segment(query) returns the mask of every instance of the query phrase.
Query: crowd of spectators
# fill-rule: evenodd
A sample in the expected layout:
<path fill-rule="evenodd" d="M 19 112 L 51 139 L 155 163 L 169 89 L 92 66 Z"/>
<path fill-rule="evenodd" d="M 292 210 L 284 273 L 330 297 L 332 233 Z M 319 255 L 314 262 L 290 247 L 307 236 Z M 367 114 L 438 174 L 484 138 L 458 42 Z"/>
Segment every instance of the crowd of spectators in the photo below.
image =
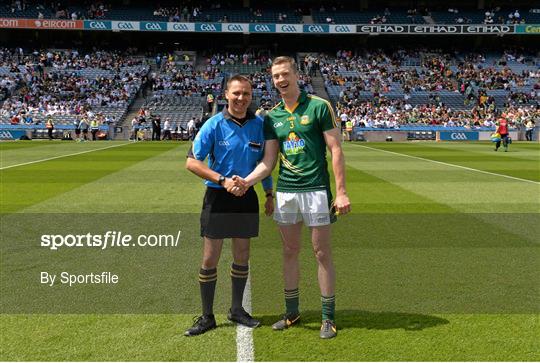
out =
<path fill-rule="evenodd" d="M 343 86 L 356 97 L 360 91 L 370 91 L 376 93 L 386 93 L 396 90 L 408 93 L 416 91 L 447 91 L 467 93 L 467 87 L 472 85 L 476 88 L 491 90 L 497 89 L 508 90 L 518 87 L 530 87 L 536 89 L 540 89 L 540 72 L 536 69 L 525 69 L 518 74 L 505 64 L 507 60 L 519 61 L 524 62 L 526 56 L 520 55 L 516 56 L 508 52 L 501 57 L 498 65 L 485 64 L 485 57 L 473 54 L 462 60 L 458 59 L 450 54 L 433 50 L 406 51 L 402 50 L 387 54 L 381 51 L 370 52 L 362 55 L 353 55 L 352 52 L 340 51 L 335 59 L 331 59 L 327 56 L 321 56 L 321 70 L 327 86 L 334 85 Z M 404 61 L 411 58 L 418 60 L 418 66 L 412 67 L 404 67 Z"/>
<path fill-rule="evenodd" d="M 167 17 L 169 22 L 194 22 L 204 20 L 206 20 L 202 11 L 202 7 L 199 5 L 183 5 L 185 6 L 173 7 L 164 7 L 160 6 L 153 11 L 153 16 L 158 16 Z M 220 4 L 217 4 L 213 7 L 220 6 Z"/>
<path fill-rule="evenodd" d="M 203 96 L 210 94 L 217 95 L 221 95 L 223 83 L 218 67 L 209 66 L 203 71 L 195 71 L 193 64 L 186 64 L 178 65 L 174 59 L 171 57 L 162 63 L 160 72 L 153 72 L 150 76 L 150 82 L 152 91 L 154 91 L 153 98 L 155 100 L 163 99 L 166 93 L 161 91 L 174 91 L 175 95 L 184 97 Z"/>
<path fill-rule="evenodd" d="M 71 74 L 55 73 L 49 73 L 42 77 L 34 77 L 31 82 L 26 84 L 18 94 L 7 99 L 0 109 L 0 116 L 12 117 L 17 114 L 24 115 L 46 116 L 51 115 L 78 115 L 89 109 L 97 107 L 127 107 L 129 101 L 137 92 L 141 83 L 141 75 L 127 72 L 123 74 L 118 74 L 112 78 L 105 78 L 89 79 Z"/>
<path fill-rule="evenodd" d="M 122 52 L 96 51 L 91 53 L 81 54 L 77 50 L 63 51 L 53 51 L 49 50 L 40 54 L 40 56 L 45 62 L 45 66 L 52 67 L 55 69 L 66 69 L 79 70 L 88 68 L 92 68 L 104 70 L 120 71 L 123 67 L 132 67 L 146 64 L 144 59 L 140 57 L 134 57 L 133 54 L 137 52 L 135 48 Z"/>
<path fill-rule="evenodd" d="M 50 13 L 53 18 L 60 19 L 80 20 L 85 19 L 104 19 L 112 5 L 101 1 L 93 1 L 87 6 L 69 7 L 64 2 L 56 1 L 40 1 L 18 0 L 12 0 L 8 6 L 8 10 L 10 14 L 17 15 L 17 13 L 24 12 L 30 9 L 33 9 L 37 11 L 37 18 L 41 19 L 45 18 L 45 14 Z"/>
<path fill-rule="evenodd" d="M 470 128 L 493 127 L 498 117 L 502 115 L 506 117 L 512 126 L 517 126 L 525 123 L 530 120 L 534 121 L 540 119 L 540 108 L 536 105 L 510 105 L 499 112 L 494 108 L 478 105 L 470 110 L 454 110 L 440 102 L 436 102 L 419 105 L 413 105 L 403 99 L 392 99 L 384 97 L 376 97 L 369 100 L 351 100 L 337 103 L 337 113 L 342 121 L 352 120 L 353 126 L 383 128 L 397 128 L 401 125 L 438 125 L 448 127 L 465 127 Z"/>
<path fill-rule="evenodd" d="M 326 55 L 320 56 L 321 70 L 327 87 L 339 86 L 340 91 L 337 104 L 338 113 L 343 120 L 351 119 L 354 125 L 363 125 L 369 127 L 396 127 L 400 124 L 410 124 L 478 127 L 491 125 L 501 113 L 505 113 L 513 125 L 540 118 L 540 73 L 537 67 L 528 68 L 519 73 L 513 72 L 508 66 L 507 61 L 526 63 L 528 57 L 516 51 L 507 51 L 496 59 L 496 64 L 486 64 L 486 56 L 478 53 L 472 53 L 461 58 L 451 54 L 438 51 L 418 50 L 400 50 L 390 53 L 375 51 L 360 55 L 355 55 L 349 51 L 338 51 L 334 59 Z M 443 102 L 444 98 L 438 91 L 446 91 L 463 96 L 464 104 L 473 107 L 454 109 Z M 427 92 L 429 96 L 424 104 L 411 102 L 411 95 L 418 91 Z M 503 105 L 497 105 L 494 96 L 490 95 L 490 90 L 502 90 L 507 97 Z M 417 66 L 403 67 L 408 63 L 417 63 Z M 385 97 L 388 93 L 392 93 L 392 97 Z"/>
<path fill-rule="evenodd" d="M 248 50 L 243 53 L 228 53 L 230 52 L 212 54 L 206 58 L 206 63 L 212 66 L 218 67 L 228 65 L 259 65 L 262 67 L 270 67 L 272 59 L 266 52 L 257 52 Z"/>
<path fill-rule="evenodd" d="M 93 109 L 106 107 L 127 109 L 129 102 L 133 99 L 140 88 L 148 68 L 142 67 L 128 67 L 137 65 L 142 66 L 143 62 L 126 54 L 98 51 L 82 55 L 76 50 L 59 52 L 47 51 L 37 51 L 27 54 L 21 54 L 17 51 L 1 50 L 0 55 L 0 61 L 2 65 L 9 64 L 12 72 L 2 76 L 0 84 L 6 84 L 13 83 L 14 79 L 22 86 L 17 93 L 6 98 L 0 109 L 0 117 L 10 119 L 12 123 L 23 122 L 40 122 L 44 117 L 58 115 L 81 115 Z M 86 77 L 79 74 L 80 69 L 93 69 L 113 71 L 106 76 L 96 77 Z"/>

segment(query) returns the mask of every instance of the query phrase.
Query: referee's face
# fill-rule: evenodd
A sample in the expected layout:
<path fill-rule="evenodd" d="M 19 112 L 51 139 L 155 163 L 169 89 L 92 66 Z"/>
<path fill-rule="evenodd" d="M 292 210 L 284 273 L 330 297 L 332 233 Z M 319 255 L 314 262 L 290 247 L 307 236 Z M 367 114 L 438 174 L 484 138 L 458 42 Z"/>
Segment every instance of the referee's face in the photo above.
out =
<path fill-rule="evenodd" d="M 231 82 L 228 88 L 225 92 L 225 97 L 228 102 L 228 110 L 231 115 L 238 118 L 242 118 L 246 116 L 247 111 L 252 101 L 252 89 L 250 83 L 234 80 L 236 81 Z"/>

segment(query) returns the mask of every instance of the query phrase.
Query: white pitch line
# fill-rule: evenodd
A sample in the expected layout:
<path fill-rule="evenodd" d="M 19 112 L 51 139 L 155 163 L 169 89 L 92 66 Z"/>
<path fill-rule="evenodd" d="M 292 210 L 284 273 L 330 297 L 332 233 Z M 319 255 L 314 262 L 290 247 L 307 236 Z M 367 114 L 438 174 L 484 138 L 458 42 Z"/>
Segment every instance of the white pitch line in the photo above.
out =
<path fill-rule="evenodd" d="M 16 167 L 42 162 L 61 158 L 66 157 L 72 156 L 98 151 L 112 148 L 127 145 L 131 143 L 125 143 L 123 144 L 113 145 L 97 149 L 88 150 L 70 154 L 65 155 L 61 155 L 44 159 L 37 160 L 18 164 L 2 167 L 0 167 L 0 170 L 3 170 Z"/>
<path fill-rule="evenodd" d="M 472 168 L 459 165 L 442 162 L 406 154 L 394 152 L 386 150 L 370 147 L 362 145 L 357 145 L 357 146 L 373 150 L 392 154 L 430 162 L 462 169 L 490 175 L 502 177 L 518 181 L 530 183 L 537 185 L 540 185 L 540 182 L 511 176 Z"/>
<path fill-rule="evenodd" d="M 237 325 L 237 336 L 236 340 L 237 346 L 237 362 L 254 362 L 254 349 L 253 340 L 252 329 L 241 325 Z M 251 291 L 250 274 L 248 277 L 243 298 L 243 306 L 247 312 L 251 314 L 252 311 L 251 306 Z"/>

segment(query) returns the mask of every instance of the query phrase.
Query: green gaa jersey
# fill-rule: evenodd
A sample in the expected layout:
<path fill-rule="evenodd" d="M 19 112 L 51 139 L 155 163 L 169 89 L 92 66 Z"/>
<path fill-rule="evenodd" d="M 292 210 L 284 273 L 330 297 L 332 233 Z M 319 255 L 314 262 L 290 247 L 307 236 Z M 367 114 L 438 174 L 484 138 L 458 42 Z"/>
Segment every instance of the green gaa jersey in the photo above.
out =
<path fill-rule="evenodd" d="M 301 92 L 298 101 L 290 111 L 282 101 L 271 110 L 265 118 L 264 126 L 265 140 L 277 139 L 279 143 L 280 156 L 280 164 L 277 191 L 286 192 L 304 192 L 318 190 L 325 190 L 330 188 L 329 176 L 326 158 L 326 144 L 323 132 L 338 127 L 333 109 L 329 102 L 321 98 Z"/>

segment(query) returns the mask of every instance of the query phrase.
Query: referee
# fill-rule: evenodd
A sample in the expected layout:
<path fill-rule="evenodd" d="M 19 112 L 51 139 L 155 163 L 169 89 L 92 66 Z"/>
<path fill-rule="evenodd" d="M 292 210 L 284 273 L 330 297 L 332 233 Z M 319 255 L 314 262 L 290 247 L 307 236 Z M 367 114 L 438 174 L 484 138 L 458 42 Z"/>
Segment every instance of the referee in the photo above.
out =
<path fill-rule="evenodd" d="M 251 173 L 263 156 L 264 148 L 263 120 L 248 111 L 252 98 L 252 85 L 249 79 L 237 74 L 227 82 L 225 93 L 228 104 L 221 113 L 215 115 L 204 124 L 194 140 L 187 159 L 186 168 L 205 180 L 207 188 L 204 198 L 200 221 L 203 240 L 203 257 L 199 277 L 202 306 L 202 314 L 185 333 L 186 337 L 202 334 L 216 327 L 216 323 L 213 312 L 213 305 L 217 276 L 217 267 L 221 252 L 224 238 L 232 238 L 233 263 L 231 267 L 232 295 L 232 304 L 228 316 L 228 320 L 253 328 L 261 323 L 244 310 L 242 302 L 249 271 L 249 258 L 250 238 L 258 236 L 259 216 L 259 205 L 257 195 L 253 187 L 246 189 L 241 186 L 235 186 L 234 179 L 238 176 L 244 178 Z M 265 212 L 269 216 L 273 211 L 272 179 L 269 177 L 262 181 L 266 195 Z M 208 166 L 203 162 L 208 156 Z"/>

